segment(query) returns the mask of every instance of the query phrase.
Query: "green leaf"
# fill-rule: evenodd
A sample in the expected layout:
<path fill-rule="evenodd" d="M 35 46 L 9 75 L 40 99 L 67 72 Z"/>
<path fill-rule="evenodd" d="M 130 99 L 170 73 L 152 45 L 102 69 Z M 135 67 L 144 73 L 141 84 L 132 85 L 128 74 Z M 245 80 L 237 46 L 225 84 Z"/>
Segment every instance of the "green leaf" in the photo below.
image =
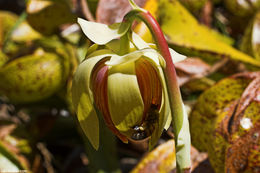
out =
<path fill-rule="evenodd" d="M 161 19 L 160 24 L 162 29 L 166 36 L 168 42 L 172 48 L 179 52 L 188 56 L 196 56 L 208 58 L 210 57 L 214 59 L 219 58 L 227 57 L 231 59 L 249 64 L 260 67 L 260 62 L 245 54 L 235 49 L 226 43 L 224 42 L 222 38 L 216 36 L 216 32 L 209 29 L 205 26 L 199 24 L 196 20 L 177 0 L 162 0 L 159 5 L 160 9 L 165 9 L 160 11 L 159 18 Z"/>
<path fill-rule="evenodd" d="M 130 25 L 127 25 L 123 26 L 119 24 L 114 24 L 110 26 L 103 24 L 94 22 L 90 22 L 80 18 L 78 18 L 78 22 L 82 29 L 85 35 L 92 41 L 97 44 L 102 45 L 106 44 L 112 40 L 120 37 L 125 34 L 125 33 L 128 29 Z"/>

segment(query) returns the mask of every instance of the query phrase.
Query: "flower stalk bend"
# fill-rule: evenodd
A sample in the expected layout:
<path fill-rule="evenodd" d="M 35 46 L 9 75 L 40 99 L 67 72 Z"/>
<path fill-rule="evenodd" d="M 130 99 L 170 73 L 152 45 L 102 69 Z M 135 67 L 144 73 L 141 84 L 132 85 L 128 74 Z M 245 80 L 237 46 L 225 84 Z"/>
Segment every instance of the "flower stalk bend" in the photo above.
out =
<path fill-rule="evenodd" d="M 147 11 L 135 10 L 129 11 L 129 13 L 125 15 L 123 22 L 132 23 L 135 19 L 139 19 L 145 23 L 149 29 L 153 37 L 157 47 L 160 53 L 163 57 L 165 59 L 166 65 L 163 69 L 166 81 L 167 86 L 167 90 L 169 97 L 170 105 L 173 121 L 172 125 L 174 130 L 175 138 L 177 168 L 177 172 L 190 172 L 190 167 L 191 163 L 190 158 L 190 137 L 188 119 L 184 108 L 180 91 L 178 84 L 176 71 L 174 66 L 170 52 L 166 41 L 162 31 L 158 23 L 154 17 Z"/>
<path fill-rule="evenodd" d="M 186 58 L 169 48 L 159 25 L 149 12 L 135 5 L 133 1 L 128 0 L 134 9 L 126 14 L 122 22 L 108 26 L 103 24 L 88 21 L 81 19 L 77 19 L 85 35 L 96 44 L 89 48 L 86 59 L 81 62 L 74 76 L 72 87 L 72 101 L 80 124 L 85 134 L 94 148 L 98 150 L 101 142 L 100 137 L 102 135 L 99 120 L 103 119 L 109 129 L 119 138 L 126 143 L 130 140 L 141 140 L 149 138 L 149 147 L 151 148 L 156 144 L 164 129 L 168 129 L 172 119 L 175 136 L 177 172 L 190 172 L 190 138 L 188 118 L 182 100 L 180 90 L 178 85 L 176 72 L 173 64 Z M 141 20 L 147 25 L 151 32 L 155 41 L 156 45 L 146 43 L 144 40 L 131 30 L 131 26 L 134 20 Z"/>

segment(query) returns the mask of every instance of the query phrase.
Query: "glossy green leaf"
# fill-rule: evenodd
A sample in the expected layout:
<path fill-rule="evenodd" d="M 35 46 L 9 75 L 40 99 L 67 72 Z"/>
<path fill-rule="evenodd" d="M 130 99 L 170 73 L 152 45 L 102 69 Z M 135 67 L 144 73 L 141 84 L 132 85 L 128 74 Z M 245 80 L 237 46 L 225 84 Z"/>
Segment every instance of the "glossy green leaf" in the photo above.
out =
<path fill-rule="evenodd" d="M 216 37 L 216 32 L 209 29 L 205 26 L 199 24 L 196 20 L 177 0 L 161 0 L 158 8 L 165 10 L 161 10 L 159 16 L 161 20 L 160 23 L 162 29 L 166 36 L 168 43 L 177 51 L 188 56 L 196 56 L 208 58 L 214 58 L 212 59 L 227 57 L 231 59 L 249 64 L 260 67 L 260 62 L 245 54 L 235 49 L 229 45 L 220 37 Z"/>

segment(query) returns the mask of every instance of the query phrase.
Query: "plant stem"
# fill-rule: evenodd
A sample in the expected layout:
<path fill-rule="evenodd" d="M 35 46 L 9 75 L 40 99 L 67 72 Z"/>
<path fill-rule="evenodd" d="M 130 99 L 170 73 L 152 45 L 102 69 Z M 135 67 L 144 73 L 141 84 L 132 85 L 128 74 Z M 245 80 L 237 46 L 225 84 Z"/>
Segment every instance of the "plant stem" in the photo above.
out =
<path fill-rule="evenodd" d="M 182 100 L 180 91 L 177 80 L 177 75 L 167 43 L 165 39 L 162 31 L 159 25 L 152 15 L 148 12 L 137 10 L 133 10 L 126 14 L 123 22 L 127 22 L 132 23 L 135 19 L 139 19 L 143 21 L 147 25 L 149 29 L 152 34 L 158 49 L 164 58 L 166 62 L 166 66 L 163 70 L 166 81 L 167 86 L 167 90 L 169 97 L 170 107 L 172 115 L 173 121 L 173 126 L 175 137 L 177 165 L 177 172 L 190 172 L 190 138 L 188 121 L 187 116 L 185 112 Z"/>
<path fill-rule="evenodd" d="M 128 36 L 126 33 L 125 35 L 123 35 L 120 39 L 120 48 L 119 55 L 123 55 L 127 53 L 128 51 L 129 53 L 130 46 Z"/>

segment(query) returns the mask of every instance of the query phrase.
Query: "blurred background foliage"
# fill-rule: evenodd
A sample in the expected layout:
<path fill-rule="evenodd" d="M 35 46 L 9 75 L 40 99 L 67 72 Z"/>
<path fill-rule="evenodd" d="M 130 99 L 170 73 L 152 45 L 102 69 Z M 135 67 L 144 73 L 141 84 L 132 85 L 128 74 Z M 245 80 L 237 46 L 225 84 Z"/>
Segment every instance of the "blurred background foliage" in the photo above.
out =
<path fill-rule="evenodd" d="M 130 142 L 127 146 L 116 139 L 103 126 L 100 151 L 96 152 L 82 134 L 75 116 L 71 103 L 70 93 L 72 76 L 78 65 L 85 57 L 88 47 L 93 44 L 84 36 L 76 22 L 77 16 L 93 21 L 109 24 L 121 21 L 123 17 L 131 8 L 126 0 L 0 0 L 0 131 L 0 171 L 9 171 L 26 170 L 37 173 L 70 172 L 76 173 L 87 172 L 155 172 L 166 173 L 175 171 L 175 165 L 172 164 L 175 159 L 173 144 L 173 134 L 171 128 L 163 133 L 156 149 L 150 153 L 147 149 L 148 145 L 147 140 L 140 142 Z M 174 64 L 177 70 L 179 83 L 187 110 L 190 114 L 190 122 L 193 148 L 191 155 L 193 165 L 192 172 L 220 173 L 225 172 L 260 172 L 260 22 L 260 0 L 136 0 L 137 4 L 151 12 L 160 24 L 170 47 L 187 56 L 187 60 Z M 145 41 L 154 42 L 147 28 L 141 23 L 137 23 L 132 27 Z"/>

